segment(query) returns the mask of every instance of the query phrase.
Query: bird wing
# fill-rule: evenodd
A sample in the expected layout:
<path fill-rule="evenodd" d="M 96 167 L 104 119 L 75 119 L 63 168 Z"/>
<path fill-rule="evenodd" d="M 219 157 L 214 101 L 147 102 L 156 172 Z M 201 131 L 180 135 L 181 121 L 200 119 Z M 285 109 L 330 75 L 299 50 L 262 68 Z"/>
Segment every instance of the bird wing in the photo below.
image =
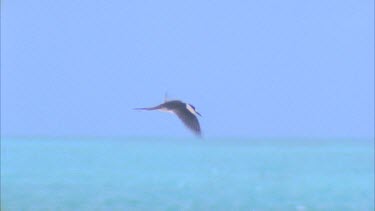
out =
<path fill-rule="evenodd" d="M 187 111 L 186 112 L 182 111 L 175 111 L 175 113 L 178 117 L 184 124 L 187 127 L 196 134 L 196 135 L 201 136 L 201 131 L 199 122 L 196 116 L 193 114 Z"/>

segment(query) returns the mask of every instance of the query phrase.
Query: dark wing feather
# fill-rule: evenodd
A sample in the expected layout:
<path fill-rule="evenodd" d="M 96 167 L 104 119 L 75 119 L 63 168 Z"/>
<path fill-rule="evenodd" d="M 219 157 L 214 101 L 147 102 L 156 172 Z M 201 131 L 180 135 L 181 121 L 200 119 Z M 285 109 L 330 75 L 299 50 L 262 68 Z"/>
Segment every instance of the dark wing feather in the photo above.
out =
<path fill-rule="evenodd" d="M 187 127 L 196 134 L 196 135 L 201 136 L 201 131 L 200 127 L 199 122 L 196 116 L 188 111 L 189 110 L 177 110 L 179 111 L 175 111 L 175 113 L 184 124 Z"/>

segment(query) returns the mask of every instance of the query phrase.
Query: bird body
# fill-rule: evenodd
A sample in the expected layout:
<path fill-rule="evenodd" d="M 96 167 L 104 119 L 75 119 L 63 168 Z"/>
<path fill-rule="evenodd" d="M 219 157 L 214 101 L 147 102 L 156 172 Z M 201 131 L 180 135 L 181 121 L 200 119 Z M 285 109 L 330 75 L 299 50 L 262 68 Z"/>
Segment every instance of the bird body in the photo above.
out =
<path fill-rule="evenodd" d="M 142 108 L 135 108 L 135 110 L 146 110 L 150 111 L 153 110 L 157 110 L 165 112 L 169 112 L 177 115 L 179 118 L 185 125 L 187 127 L 198 136 L 201 136 L 201 130 L 198 119 L 197 119 L 196 115 L 197 115 L 201 116 L 191 104 L 185 103 L 179 100 L 174 100 L 170 101 L 167 101 L 161 104 L 154 107 Z"/>

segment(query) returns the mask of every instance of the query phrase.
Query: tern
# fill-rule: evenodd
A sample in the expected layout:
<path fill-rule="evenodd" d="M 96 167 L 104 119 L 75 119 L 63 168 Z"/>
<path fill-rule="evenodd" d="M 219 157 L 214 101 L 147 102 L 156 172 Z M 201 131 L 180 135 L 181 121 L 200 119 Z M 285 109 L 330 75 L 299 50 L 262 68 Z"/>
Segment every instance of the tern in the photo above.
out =
<path fill-rule="evenodd" d="M 156 110 L 164 112 L 169 112 L 177 115 L 178 118 L 183 122 L 185 126 L 191 130 L 194 134 L 200 137 L 201 137 L 201 130 L 197 115 L 201 116 L 202 115 L 198 112 L 197 112 L 194 106 L 190 104 L 183 102 L 179 100 L 174 100 L 168 101 L 166 100 L 165 102 L 159 105 L 153 107 L 143 108 L 133 108 L 136 110 L 148 110 L 146 111 Z"/>

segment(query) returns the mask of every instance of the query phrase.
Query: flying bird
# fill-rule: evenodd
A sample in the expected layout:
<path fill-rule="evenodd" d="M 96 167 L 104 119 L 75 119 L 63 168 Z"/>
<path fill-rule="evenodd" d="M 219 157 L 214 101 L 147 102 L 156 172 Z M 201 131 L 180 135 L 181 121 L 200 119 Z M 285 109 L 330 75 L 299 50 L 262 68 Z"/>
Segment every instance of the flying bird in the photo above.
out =
<path fill-rule="evenodd" d="M 183 122 L 185 126 L 191 130 L 194 134 L 200 137 L 202 133 L 201 134 L 201 130 L 199 122 L 196 115 L 202 116 L 199 112 L 197 112 L 194 106 L 190 104 L 177 100 L 168 101 L 166 100 L 165 102 L 161 104 L 154 107 L 144 108 L 135 108 L 135 110 L 149 110 L 147 111 L 156 110 L 165 112 L 169 112 L 177 115 L 178 118 Z"/>

